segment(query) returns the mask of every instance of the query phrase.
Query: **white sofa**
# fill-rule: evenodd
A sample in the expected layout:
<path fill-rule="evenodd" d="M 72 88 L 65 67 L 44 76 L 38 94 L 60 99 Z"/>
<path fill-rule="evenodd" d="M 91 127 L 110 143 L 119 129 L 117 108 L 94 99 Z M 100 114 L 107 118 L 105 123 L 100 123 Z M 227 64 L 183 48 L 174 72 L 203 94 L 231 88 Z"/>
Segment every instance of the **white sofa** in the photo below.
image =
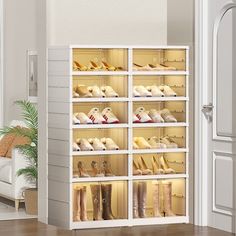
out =
<path fill-rule="evenodd" d="M 18 170 L 27 166 L 27 162 L 24 156 L 17 149 L 13 149 L 15 150 L 12 150 L 12 158 L 0 157 L 0 196 L 15 201 L 15 208 L 17 211 L 19 207 L 19 203 L 24 200 L 23 193 L 24 189 L 28 188 L 33 187 L 32 184 L 30 184 L 26 181 L 24 176 L 19 176 L 18 178 L 16 174 Z M 24 127 L 26 125 L 21 121 L 12 121 L 10 125 L 15 126 L 19 125 Z"/>

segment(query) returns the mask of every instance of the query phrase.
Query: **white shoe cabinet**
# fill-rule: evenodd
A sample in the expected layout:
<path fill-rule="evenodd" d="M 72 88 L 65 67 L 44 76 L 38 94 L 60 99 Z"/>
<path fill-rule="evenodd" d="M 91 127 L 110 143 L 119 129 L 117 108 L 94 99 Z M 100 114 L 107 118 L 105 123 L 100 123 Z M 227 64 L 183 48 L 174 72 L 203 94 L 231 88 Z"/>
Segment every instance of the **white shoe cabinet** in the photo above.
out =
<path fill-rule="evenodd" d="M 189 49 L 185 46 L 143 46 L 139 47 L 125 46 L 100 46 L 71 45 L 69 46 L 50 47 L 48 53 L 48 71 L 49 75 L 48 88 L 48 124 L 49 128 L 48 139 L 48 150 L 49 154 L 48 169 L 49 188 L 48 201 L 49 211 L 48 218 L 50 224 L 69 229 L 76 229 L 157 224 L 182 223 L 189 223 L 188 164 L 188 155 L 189 97 L 188 90 L 189 68 Z M 93 211 L 90 187 L 91 184 L 112 184 L 112 201 L 111 205 L 115 220 L 93 220 Z M 159 182 L 161 187 L 165 182 L 172 182 L 172 209 L 175 215 L 168 217 L 164 216 L 158 217 L 153 217 L 153 197 L 152 184 Z M 91 108 L 97 107 L 101 110 L 108 106 L 112 108 L 113 112 L 121 121 L 117 124 L 107 124 L 73 125 L 72 120 L 73 113 L 81 111 L 87 114 Z M 152 108 L 159 109 L 168 108 L 177 119 L 177 123 L 139 123 L 133 124 L 132 117 L 133 112 L 138 106 L 143 106 L 148 110 Z M 133 175 L 133 160 L 137 160 L 142 156 L 148 168 L 152 169 L 151 157 L 163 155 L 169 166 L 175 170 L 176 174 L 142 175 Z M 75 139 L 79 138 L 110 137 L 119 145 L 120 150 L 92 151 L 83 151 L 73 152 L 72 145 Z M 110 98 L 73 98 L 73 87 L 79 84 L 90 86 L 97 85 L 111 85 L 120 97 Z M 148 138 L 154 136 L 160 137 L 167 134 L 178 144 L 178 148 L 174 149 L 167 148 L 163 149 L 133 149 L 133 136 Z M 100 177 L 89 177 L 81 178 L 76 176 L 78 161 L 82 161 L 88 170 L 92 161 L 99 163 L 105 160 L 109 161 L 114 176 Z M 149 86 L 154 84 L 159 85 L 165 84 L 171 87 L 177 93 L 177 97 L 133 97 L 133 86 L 141 85 Z M 147 193 L 145 205 L 146 218 L 133 218 L 133 183 L 142 181 L 147 184 Z M 73 221 L 73 190 L 81 186 L 86 186 L 87 211 L 88 221 Z M 74 71 L 73 66 L 74 59 L 86 67 L 91 60 L 99 64 L 103 60 L 115 66 L 120 66 L 123 70 L 113 71 Z M 176 67 L 176 70 L 163 70 L 137 71 L 133 70 L 133 62 L 144 66 L 148 63 Z M 160 210 L 162 213 L 163 203 L 163 194 L 160 193 Z"/>

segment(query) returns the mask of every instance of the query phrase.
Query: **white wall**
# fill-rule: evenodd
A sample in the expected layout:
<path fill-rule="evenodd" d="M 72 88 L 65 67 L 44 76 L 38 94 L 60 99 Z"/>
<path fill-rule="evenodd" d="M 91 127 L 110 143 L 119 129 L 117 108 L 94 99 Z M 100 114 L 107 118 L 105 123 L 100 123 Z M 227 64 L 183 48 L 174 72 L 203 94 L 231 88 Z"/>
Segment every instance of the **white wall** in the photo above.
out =
<path fill-rule="evenodd" d="M 4 0 L 4 121 L 6 125 L 13 119 L 19 118 L 19 111 L 14 104 L 14 101 L 27 98 L 27 82 L 26 84 L 27 78 L 26 72 L 27 62 L 27 50 L 35 50 L 37 45 L 36 10 L 36 4 L 37 0 Z"/>
<path fill-rule="evenodd" d="M 166 24 L 167 16 L 166 8 L 167 0 L 151 0 L 147 1 L 139 0 L 100 0 L 96 1 L 92 0 L 49 0 L 49 14 L 48 18 L 49 30 L 49 42 L 51 45 L 66 44 L 148 44 L 166 44 L 166 40 L 167 26 Z"/>

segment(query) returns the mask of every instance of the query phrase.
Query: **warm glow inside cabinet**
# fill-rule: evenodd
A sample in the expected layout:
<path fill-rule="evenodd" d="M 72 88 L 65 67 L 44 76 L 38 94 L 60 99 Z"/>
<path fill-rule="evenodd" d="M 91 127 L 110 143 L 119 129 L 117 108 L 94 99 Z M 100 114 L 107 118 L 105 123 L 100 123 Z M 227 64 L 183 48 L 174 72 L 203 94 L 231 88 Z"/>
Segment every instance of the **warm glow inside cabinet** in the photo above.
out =
<path fill-rule="evenodd" d="M 189 69 L 189 48 L 185 46 L 155 46 L 151 47 L 113 46 L 92 46 L 72 45 L 63 47 L 50 47 L 48 55 L 48 68 L 49 78 L 48 87 L 49 107 L 48 120 L 49 132 L 48 136 L 49 166 L 49 195 L 48 199 L 49 209 L 49 223 L 64 228 L 73 229 L 176 223 L 189 223 L 188 205 L 189 201 L 189 176 L 188 172 L 189 148 L 189 95 L 188 91 Z M 107 108 L 111 109 L 118 122 L 110 123 L 104 112 Z M 90 112 L 95 108 L 106 121 L 96 123 L 95 115 Z M 92 123 L 82 121 L 77 115 L 84 113 Z M 104 143 L 105 148 L 95 147 L 95 139 Z M 112 139 L 118 148 L 111 148 L 108 144 L 108 139 Z M 94 149 L 85 149 L 87 140 Z M 159 114 L 162 120 L 155 120 L 155 111 Z M 143 111 L 151 120 L 142 119 Z M 115 95 L 109 92 L 107 88 L 111 88 L 115 91 Z M 74 117 L 78 118 L 76 123 Z"/>

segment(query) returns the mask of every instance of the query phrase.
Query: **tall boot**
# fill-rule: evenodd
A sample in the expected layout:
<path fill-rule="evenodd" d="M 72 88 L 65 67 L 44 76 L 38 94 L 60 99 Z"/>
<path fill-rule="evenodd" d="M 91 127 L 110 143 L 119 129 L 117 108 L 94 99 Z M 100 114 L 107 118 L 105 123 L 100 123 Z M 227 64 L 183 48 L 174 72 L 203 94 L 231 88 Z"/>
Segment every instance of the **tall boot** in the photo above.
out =
<path fill-rule="evenodd" d="M 93 220 L 102 220 L 101 214 L 100 203 L 101 186 L 100 184 L 96 184 L 94 185 L 90 185 L 91 192 L 92 196 L 93 210 Z"/>
<path fill-rule="evenodd" d="M 159 183 L 154 183 L 156 184 L 152 184 L 153 194 L 153 216 L 156 217 L 161 217 L 160 208 L 160 194 L 159 196 L 160 192 L 160 187 Z"/>
<path fill-rule="evenodd" d="M 80 210 L 81 208 L 80 214 L 80 218 L 82 221 L 86 221 L 88 220 L 87 217 L 87 206 L 86 208 L 87 202 L 87 194 L 86 190 L 87 188 L 88 187 L 84 186 L 80 189 Z"/>
<path fill-rule="evenodd" d="M 135 182 L 133 184 L 133 218 L 137 218 L 139 217 L 138 214 L 138 184 L 139 183 Z"/>
<path fill-rule="evenodd" d="M 164 203 L 164 208 L 165 216 L 175 216 L 175 215 L 172 210 L 172 183 L 170 182 L 166 183 L 164 183 L 163 186 Z"/>
<path fill-rule="evenodd" d="M 139 182 L 138 185 L 138 203 L 139 201 L 138 206 L 139 216 L 140 218 L 144 218 L 148 217 L 146 215 L 146 203 L 147 187 L 147 183 L 145 182 Z"/>
<path fill-rule="evenodd" d="M 102 218 L 105 220 L 110 220 L 115 219 L 115 218 L 112 213 L 111 204 L 111 199 L 112 195 L 111 197 L 112 191 L 112 184 L 103 184 L 105 185 L 101 185 L 102 195 L 102 208 L 103 206 L 102 214 Z"/>
<path fill-rule="evenodd" d="M 80 221 L 80 189 L 74 189 L 73 192 L 73 221 Z"/>

